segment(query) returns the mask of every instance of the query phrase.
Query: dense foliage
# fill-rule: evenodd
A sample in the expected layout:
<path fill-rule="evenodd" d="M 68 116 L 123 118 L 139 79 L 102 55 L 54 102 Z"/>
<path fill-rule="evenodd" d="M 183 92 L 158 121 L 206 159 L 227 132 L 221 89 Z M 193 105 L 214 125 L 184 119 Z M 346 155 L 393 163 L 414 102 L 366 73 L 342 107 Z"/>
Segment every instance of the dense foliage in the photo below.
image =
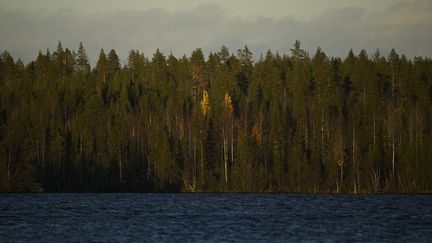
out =
<path fill-rule="evenodd" d="M 382 57 L 378 51 L 370 57 L 363 49 L 357 56 L 351 50 L 346 58 L 329 58 L 319 47 L 314 55 L 308 55 L 296 41 L 289 56 L 276 54 L 269 51 L 255 62 L 247 46 L 233 54 L 225 47 L 205 58 L 200 48 L 195 50 L 190 57 L 165 56 L 158 50 L 149 58 L 137 51 L 130 51 L 126 66 L 122 66 L 116 52 L 112 49 L 107 55 L 102 49 L 96 67 L 91 69 L 84 47 L 80 45 L 78 51 L 72 51 L 59 45 L 54 52 L 39 53 L 35 61 L 25 64 L 21 60 L 16 61 L 5 51 L 0 58 L 0 191 L 267 191 L 359 193 L 368 192 L 430 192 L 432 187 L 432 59 L 418 57 L 410 60 L 392 50 L 388 57 Z"/>

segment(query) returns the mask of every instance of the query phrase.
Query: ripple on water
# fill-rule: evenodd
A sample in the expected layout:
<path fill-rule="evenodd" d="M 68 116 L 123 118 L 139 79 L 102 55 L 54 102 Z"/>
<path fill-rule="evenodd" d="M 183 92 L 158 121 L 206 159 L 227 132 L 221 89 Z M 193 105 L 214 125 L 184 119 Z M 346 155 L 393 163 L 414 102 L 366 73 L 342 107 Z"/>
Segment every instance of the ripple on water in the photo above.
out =
<path fill-rule="evenodd" d="M 0 197 L 0 241 L 128 241 L 141 240 L 156 241 L 266 241 L 279 242 L 304 240 L 309 241 L 335 240 L 348 241 L 430 241 L 432 237 L 432 208 L 430 195 L 363 195 L 359 196 L 341 195 L 259 194 L 63 194 L 5 194 Z"/>

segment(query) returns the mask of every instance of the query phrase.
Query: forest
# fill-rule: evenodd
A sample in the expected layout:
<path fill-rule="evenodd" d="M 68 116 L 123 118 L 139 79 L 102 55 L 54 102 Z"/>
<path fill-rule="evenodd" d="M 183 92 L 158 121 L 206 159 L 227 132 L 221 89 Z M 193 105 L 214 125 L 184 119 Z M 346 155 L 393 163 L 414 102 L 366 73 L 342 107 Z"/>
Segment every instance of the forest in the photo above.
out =
<path fill-rule="evenodd" d="M 394 50 L 384 57 L 378 50 L 371 55 L 362 49 L 358 54 L 348 50 L 346 57 L 329 57 L 319 47 L 312 55 L 302 49 L 300 42 L 296 40 L 290 53 L 281 54 L 270 51 L 257 57 L 246 47 L 233 53 L 224 46 L 218 51 L 205 56 L 200 48 L 193 50 L 190 56 L 177 57 L 157 50 L 148 56 L 136 50 L 131 50 L 122 65 L 115 50 L 101 50 L 95 68 L 90 66 L 86 51 L 81 42 L 77 50 L 68 49 L 59 42 L 55 51 L 39 52 L 35 60 L 25 64 L 20 59 L 16 60 L 5 50 L 0 57 L 0 192 L 9 192 L 287 192 L 312 193 L 397 193 L 432 192 L 432 60 L 426 57 L 415 57 L 410 59 Z"/>

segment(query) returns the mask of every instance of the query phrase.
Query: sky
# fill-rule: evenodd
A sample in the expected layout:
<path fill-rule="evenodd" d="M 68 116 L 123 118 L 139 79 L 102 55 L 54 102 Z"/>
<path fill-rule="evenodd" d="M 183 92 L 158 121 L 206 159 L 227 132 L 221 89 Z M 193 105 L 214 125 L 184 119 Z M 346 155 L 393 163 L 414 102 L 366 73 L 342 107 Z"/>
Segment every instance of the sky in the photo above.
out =
<path fill-rule="evenodd" d="M 356 52 L 365 49 L 372 55 L 378 48 L 385 56 L 392 47 L 409 58 L 416 56 L 432 57 L 432 0 L 264 0 L 124 0 L 120 1 L 106 0 L 40 0 L 36 1 L 24 0 L 0 0 L 0 51 L 8 50 L 13 56 L 28 62 L 35 59 L 39 50 L 55 50 L 58 42 L 71 49 L 77 49 L 81 41 L 87 51 L 92 64 L 96 63 L 101 47 L 107 51 L 115 48 L 123 63 L 127 63 L 127 55 L 130 50 L 139 50 L 150 58 L 157 47 L 166 54 L 172 53 L 177 56 L 188 55 L 196 48 L 202 48 L 207 55 L 210 51 L 216 52 L 224 45 L 234 52 L 246 45 L 254 52 L 255 58 L 269 49 L 282 53 L 288 53 L 296 39 L 300 40 L 304 49 L 313 55 L 318 45 L 330 56 L 345 57 L 351 48 Z"/>

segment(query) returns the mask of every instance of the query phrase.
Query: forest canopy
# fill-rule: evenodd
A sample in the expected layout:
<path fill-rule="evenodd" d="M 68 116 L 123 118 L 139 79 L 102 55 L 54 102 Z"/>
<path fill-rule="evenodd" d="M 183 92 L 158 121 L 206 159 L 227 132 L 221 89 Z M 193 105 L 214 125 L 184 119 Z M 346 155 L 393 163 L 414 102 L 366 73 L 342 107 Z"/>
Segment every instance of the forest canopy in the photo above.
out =
<path fill-rule="evenodd" d="M 351 193 L 410 192 L 432 192 L 432 59 L 421 57 L 409 59 L 393 50 L 385 57 L 378 51 L 370 55 L 363 49 L 357 55 L 351 50 L 345 58 L 329 57 L 319 48 L 311 55 L 301 48 L 300 42 L 296 41 L 289 54 L 281 54 L 270 51 L 255 60 L 247 46 L 232 54 L 225 46 L 205 57 L 201 49 L 194 49 L 190 56 L 175 57 L 171 54 L 167 55 L 157 50 L 149 56 L 134 50 L 130 51 L 126 64 L 122 66 L 115 50 L 101 50 L 95 67 L 91 67 L 84 47 L 81 43 L 76 51 L 59 45 L 55 51 L 39 52 L 35 60 L 25 64 L 5 51 L 0 55 L 0 191 L 127 191 L 168 192 L 187 191 Z"/>

